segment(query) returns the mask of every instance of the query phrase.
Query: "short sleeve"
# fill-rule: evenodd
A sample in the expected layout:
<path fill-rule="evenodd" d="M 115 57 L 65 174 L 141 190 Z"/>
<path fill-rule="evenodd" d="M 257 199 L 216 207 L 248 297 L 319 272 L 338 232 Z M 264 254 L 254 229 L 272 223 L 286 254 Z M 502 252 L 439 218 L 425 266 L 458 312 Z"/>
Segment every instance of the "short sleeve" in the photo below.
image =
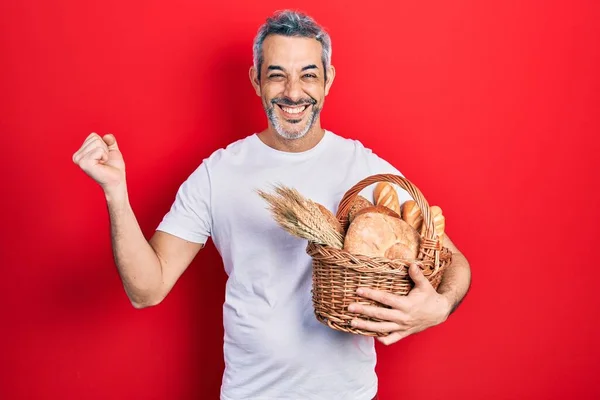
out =
<path fill-rule="evenodd" d="M 391 174 L 400 176 L 405 177 L 399 170 L 399 169 L 370 150 L 367 150 L 368 162 L 370 170 L 370 175 L 381 174 Z M 399 186 L 395 185 L 397 189 L 399 200 L 401 204 L 408 200 L 412 200 L 412 198 L 408 192 Z M 374 185 L 371 186 L 371 191 L 374 190 Z"/>
<path fill-rule="evenodd" d="M 184 182 L 179 188 L 174 201 L 170 209 L 159 224 L 156 230 L 165 232 L 189 241 L 197 243 L 205 244 L 211 234 L 212 229 L 211 202 L 211 190 L 210 179 L 206 164 L 204 161 Z"/>

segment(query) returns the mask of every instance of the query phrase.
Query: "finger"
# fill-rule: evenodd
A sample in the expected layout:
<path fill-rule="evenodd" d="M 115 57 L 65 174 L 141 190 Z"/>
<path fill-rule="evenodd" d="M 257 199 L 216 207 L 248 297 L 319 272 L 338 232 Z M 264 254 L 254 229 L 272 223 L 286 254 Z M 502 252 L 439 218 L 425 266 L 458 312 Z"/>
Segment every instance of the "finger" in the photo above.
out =
<path fill-rule="evenodd" d="M 91 166 L 98 164 L 100 162 L 106 162 L 108 159 L 108 151 L 103 147 L 96 147 L 88 152 L 80 162 L 81 167 L 85 170 Z"/>
<path fill-rule="evenodd" d="M 358 318 L 356 318 L 351 321 L 351 325 L 356 328 L 372 332 L 383 333 L 387 333 L 397 331 L 402 329 L 398 324 L 391 322 L 380 322 L 370 321 Z"/>
<path fill-rule="evenodd" d="M 100 149 L 102 150 L 100 156 L 101 157 L 97 160 L 101 163 L 104 163 L 108 161 L 109 158 L 108 151 L 105 150 L 107 149 Z"/>
<path fill-rule="evenodd" d="M 87 145 L 91 139 L 92 139 L 94 134 L 92 133 L 84 140 L 82 144 L 77 151 L 73 154 L 72 159 L 74 163 L 77 163 L 82 156 L 82 151 Z"/>
<path fill-rule="evenodd" d="M 102 147 L 98 147 L 91 150 L 87 154 L 85 158 L 88 160 L 96 161 L 100 161 L 104 162 L 108 160 L 108 152 L 106 148 Z"/>
<path fill-rule="evenodd" d="M 77 164 L 81 163 L 80 162 L 84 157 L 90 150 L 90 144 L 89 142 L 82 145 L 82 146 L 78 151 L 74 153 L 73 158 L 73 162 Z"/>
<path fill-rule="evenodd" d="M 396 322 L 399 312 L 395 310 L 382 307 L 353 303 L 349 305 L 348 310 L 351 312 L 364 315 L 370 317 L 379 319 L 387 321 L 392 321 Z"/>
<path fill-rule="evenodd" d="M 103 136 L 103 142 L 106 144 L 109 151 L 116 150 L 118 150 L 118 145 L 115 136 L 112 134 L 108 134 Z"/>
<path fill-rule="evenodd" d="M 108 150 L 107 146 L 104 142 L 100 137 L 97 137 L 92 139 L 83 147 L 82 148 L 82 153 L 86 153 L 96 147 L 102 147 Z"/>
<path fill-rule="evenodd" d="M 428 279 L 424 275 L 421 269 L 418 265 L 413 263 L 409 267 L 409 275 L 414 282 L 415 283 L 415 287 L 420 288 L 427 288 L 432 286 Z"/>
<path fill-rule="evenodd" d="M 400 310 L 404 310 L 408 305 L 405 296 L 401 296 L 391 293 L 372 289 L 368 288 L 358 288 L 356 293 L 360 296 L 374 300 L 378 302 L 389 306 L 395 309 Z"/>
<path fill-rule="evenodd" d="M 100 137 L 90 139 L 86 144 L 85 143 L 82 147 L 73 157 L 74 162 L 77 163 L 83 159 L 89 152 L 93 150 L 97 147 L 103 147 L 108 151 L 107 147 Z"/>
<path fill-rule="evenodd" d="M 82 144 L 78 150 L 72 155 L 73 162 L 77 163 L 77 160 L 81 158 L 82 154 L 82 153 L 89 143 L 95 140 L 102 140 L 102 139 L 97 133 L 93 132 L 92 131 L 84 140 Z"/>
<path fill-rule="evenodd" d="M 83 141 L 81 148 L 82 148 L 90 142 L 96 140 L 101 140 L 101 138 L 97 133 L 93 132 Z"/>
<path fill-rule="evenodd" d="M 410 331 L 396 331 L 387 336 L 381 337 L 377 337 L 377 340 L 383 344 L 387 346 L 395 343 L 403 339 L 411 334 Z"/>
<path fill-rule="evenodd" d="M 348 306 L 348 311 L 368 317 L 376 318 L 385 321 L 392 322 L 403 329 L 412 327 L 412 320 L 409 314 L 398 310 L 375 306 L 367 305 L 357 303 L 353 303 Z"/>
<path fill-rule="evenodd" d="M 86 138 L 84 142 L 94 138 L 99 138 L 99 135 L 95 132 L 93 132 L 89 134 Z"/>

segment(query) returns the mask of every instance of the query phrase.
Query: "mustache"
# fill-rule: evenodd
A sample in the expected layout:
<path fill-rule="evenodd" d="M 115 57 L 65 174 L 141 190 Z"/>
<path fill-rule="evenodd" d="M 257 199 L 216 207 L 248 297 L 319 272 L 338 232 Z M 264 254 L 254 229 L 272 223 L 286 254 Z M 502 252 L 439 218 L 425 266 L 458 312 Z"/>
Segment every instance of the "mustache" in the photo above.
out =
<path fill-rule="evenodd" d="M 275 98 L 271 100 L 271 104 L 274 105 L 293 106 L 297 106 L 307 104 L 314 105 L 318 102 L 315 99 L 311 98 L 300 99 L 296 101 L 294 101 L 286 97 L 282 97 L 278 98 Z"/>

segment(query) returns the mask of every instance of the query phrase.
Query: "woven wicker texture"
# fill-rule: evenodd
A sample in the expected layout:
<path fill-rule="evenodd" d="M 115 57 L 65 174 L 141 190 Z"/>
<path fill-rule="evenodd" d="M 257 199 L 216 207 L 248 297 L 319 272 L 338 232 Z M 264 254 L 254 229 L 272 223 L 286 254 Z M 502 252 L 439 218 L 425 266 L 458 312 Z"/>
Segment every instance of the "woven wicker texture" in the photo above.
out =
<path fill-rule="evenodd" d="M 398 259 L 392 260 L 383 258 L 354 255 L 343 250 L 309 242 L 306 250 L 313 260 L 313 281 L 312 296 L 314 311 L 317 319 L 332 329 L 367 336 L 386 336 L 386 334 L 366 331 L 355 328 L 350 325 L 351 320 L 356 317 L 374 321 L 380 320 L 348 312 L 348 305 L 354 302 L 385 307 L 389 306 L 356 295 L 357 287 L 366 287 L 399 295 L 407 295 L 414 285 L 408 273 L 408 268 L 412 262 L 418 262 L 423 273 L 436 289 L 440 283 L 444 270 L 451 262 L 452 254 L 448 249 L 443 247 L 435 234 L 433 222 L 428 203 L 418 188 L 405 178 L 400 176 L 387 174 L 377 174 L 363 179 L 347 191 L 340 202 L 336 216 L 346 231 L 349 224 L 347 217 L 352 202 L 361 191 L 370 185 L 383 181 L 396 184 L 408 192 L 415 201 L 422 212 L 424 228 L 418 255 L 416 260 Z"/>

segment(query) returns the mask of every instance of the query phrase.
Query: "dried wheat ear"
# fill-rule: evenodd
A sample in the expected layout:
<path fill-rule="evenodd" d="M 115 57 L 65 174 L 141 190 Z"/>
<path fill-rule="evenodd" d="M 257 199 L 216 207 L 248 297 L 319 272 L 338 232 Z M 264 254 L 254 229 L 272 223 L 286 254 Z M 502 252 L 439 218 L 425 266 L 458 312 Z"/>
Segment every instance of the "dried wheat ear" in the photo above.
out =
<path fill-rule="evenodd" d="M 342 249 L 344 244 L 344 234 L 341 226 L 335 217 L 323 206 L 301 195 L 297 190 L 281 185 L 275 185 L 273 195 L 262 190 L 257 190 L 257 193 L 268 203 L 270 211 L 275 221 L 285 230 L 292 235 L 315 243 L 340 249 Z"/>

